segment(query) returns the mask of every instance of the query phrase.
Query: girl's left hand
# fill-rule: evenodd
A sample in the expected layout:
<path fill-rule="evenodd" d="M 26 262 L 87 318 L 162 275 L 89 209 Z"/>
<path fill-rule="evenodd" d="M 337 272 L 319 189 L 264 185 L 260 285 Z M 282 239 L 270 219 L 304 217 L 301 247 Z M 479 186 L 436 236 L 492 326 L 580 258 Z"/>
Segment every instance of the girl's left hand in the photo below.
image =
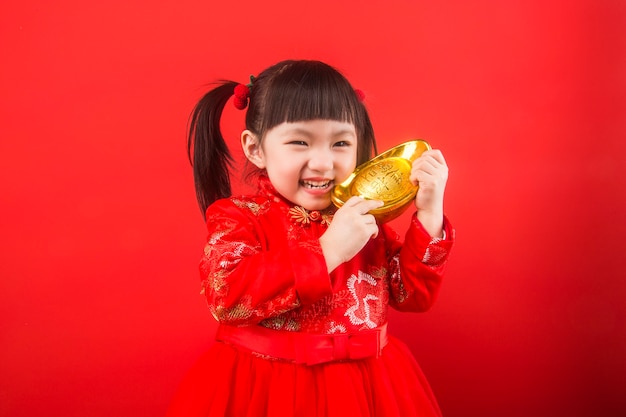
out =
<path fill-rule="evenodd" d="M 411 182 L 419 187 L 415 200 L 418 219 L 429 233 L 432 237 L 441 237 L 443 224 L 443 205 L 445 188 L 448 177 L 448 167 L 441 151 L 436 149 L 425 152 L 413 162 L 410 177 Z"/>

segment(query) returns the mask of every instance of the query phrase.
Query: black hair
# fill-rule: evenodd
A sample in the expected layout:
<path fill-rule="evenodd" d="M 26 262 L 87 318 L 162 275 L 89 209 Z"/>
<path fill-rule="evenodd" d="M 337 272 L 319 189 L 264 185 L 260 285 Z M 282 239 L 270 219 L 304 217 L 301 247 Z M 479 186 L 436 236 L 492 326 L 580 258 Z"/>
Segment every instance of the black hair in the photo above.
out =
<path fill-rule="evenodd" d="M 358 137 L 357 155 L 357 165 L 369 160 L 376 151 L 375 137 L 369 116 L 365 107 L 346 78 L 336 69 L 322 62 L 307 60 L 286 60 L 278 63 L 262 71 L 252 82 L 248 107 L 245 119 L 246 128 L 262 140 L 269 130 L 282 123 L 322 119 L 353 123 Z M 231 193 L 229 170 L 232 166 L 233 161 L 220 129 L 220 120 L 224 108 L 239 83 L 231 81 L 223 81 L 201 98 L 193 110 L 190 120 L 187 152 L 193 168 L 197 200 L 203 214 L 211 203 L 220 198 L 230 197 Z"/>

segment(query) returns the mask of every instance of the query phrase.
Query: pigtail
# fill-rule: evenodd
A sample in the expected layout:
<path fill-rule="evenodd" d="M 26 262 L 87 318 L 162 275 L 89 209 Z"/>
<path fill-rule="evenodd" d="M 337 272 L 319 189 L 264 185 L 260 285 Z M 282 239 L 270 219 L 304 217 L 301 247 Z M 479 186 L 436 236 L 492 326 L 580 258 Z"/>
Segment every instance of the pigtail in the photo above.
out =
<path fill-rule="evenodd" d="M 362 135 L 363 139 L 359 146 L 358 165 L 362 164 L 366 162 L 370 159 L 378 154 L 377 144 L 376 142 L 375 135 L 372 123 L 368 113 L 364 107 L 363 116 L 363 120 L 359 123 L 357 120 L 356 124 L 362 126 L 363 130 Z"/>
<path fill-rule="evenodd" d="M 231 196 L 231 189 L 229 171 L 232 166 L 233 160 L 220 129 L 220 121 L 223 110 L 227 102 L 234 92 L 234 88 L 238 83 L 230 81 L 224 81 L 221 85 L 208 92 L 197 104 L 193 110 L 190 119 L 187 154 L 193 167 L 194 179 L 197 200 L 204 216 L 208 206 L 216 200 Z"/>

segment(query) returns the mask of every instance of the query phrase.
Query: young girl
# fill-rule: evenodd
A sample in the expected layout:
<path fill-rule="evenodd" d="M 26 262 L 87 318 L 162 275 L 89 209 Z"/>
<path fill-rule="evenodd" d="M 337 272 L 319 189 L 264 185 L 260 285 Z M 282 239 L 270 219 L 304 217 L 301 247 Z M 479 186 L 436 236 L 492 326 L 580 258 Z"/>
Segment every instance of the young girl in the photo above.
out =
<path fill-rule="evenodd" d="M 383 202 L 353 197 L 337 210 L 330 201 L 332 187 L 346 179 L 356 166 L 371 158 L 375 149 L 374 133 L 362 97 L 336 69 L 317 61 L 283 61 L 263 71 L 247 85 L 226 81 L 205 95 L 196 106 L 191 121 L 188 149 L 193 165 L 197 197 L 207 223 L 208 239 L 200 265 L 203 293 L 219 326 L 215 343 L 187 375 L 171 405 L 168 416 L 440 416 L 440 410 L 424 376 L 406 346 L 387 333 L 387 306 L 403 311 L 426 311 L 436 298 L 454 232 L 443 213 L 443 197 L 448 171 L 440 150 L 427 151 L 412 164 L 411 180 L 420 185 L 415 201 L 417 214 L 413 216 L 403 243 L 387 225 L 378 224 L 368 211 L 381 206 Z M 246 110 L 246 128 L 241 135 L 242 149 L 257 175 L 258 193 L 232 198 L 228 171 L 231 159 L 220 130 L 221 113 L 233 94 L 235 107 Z"/>

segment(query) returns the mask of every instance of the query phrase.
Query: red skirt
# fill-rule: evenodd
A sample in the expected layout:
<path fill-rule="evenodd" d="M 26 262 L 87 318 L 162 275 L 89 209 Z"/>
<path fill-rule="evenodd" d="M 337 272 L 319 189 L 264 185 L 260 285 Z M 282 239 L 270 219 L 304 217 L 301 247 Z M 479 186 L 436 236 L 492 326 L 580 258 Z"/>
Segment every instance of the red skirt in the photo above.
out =
<path fill-rule="evenodd" d="M 333 362 L 310 366 L 262 358 L 248 352 L 238 350 L 230 345 L 220 342 L 215 343 L 188 372 L 170 405 L 167 417 L 340 417 L 350 416 L 359 417 L 420 417 L 441 416 L 440 410 L 428 383 L 408 348 L 397 339 L 389 336 L 389 344 L 383 349 L 381 357 L 351 361 Z"/>

